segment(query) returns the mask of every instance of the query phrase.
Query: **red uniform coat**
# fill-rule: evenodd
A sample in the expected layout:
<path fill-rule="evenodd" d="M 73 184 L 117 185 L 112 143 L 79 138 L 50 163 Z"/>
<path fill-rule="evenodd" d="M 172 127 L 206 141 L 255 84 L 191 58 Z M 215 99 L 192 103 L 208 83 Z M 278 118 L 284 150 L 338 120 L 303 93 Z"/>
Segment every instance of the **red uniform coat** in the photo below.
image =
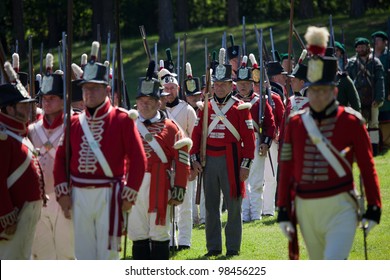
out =
<path fill-rule="evenodd" d="M 229 97 L 234 99 L 235 103 L 233 105 L 225 114 L 225 116 L 236 129 L 242 138 L 238 141 L 225 125 L 220 121 L 207 138 L 207 145 L 206 154 L 210 156 L 219 156 L 226 155 L 229 177 L 231 184 L 231 196 L 236 197 L 237 194 L 242 195 L 245 191 L 243 182 L 239 182 L 239 178 L 237 178 L 237 166 L 240 166 L 242 158 L 253 159 L 255 146 L 252 119 L 248 108 L 240 109 L 239 105 L 244 103 L 235 97 Z M 192 155 L 201 153 L 200 152 L 203 118 L 203 110 L 199 110 L 192 136 L 193 146 L 190 153 Z M 208 108 L 208 127 L 216 115 L 209 101 Z M 225 104 L 224 104 L 220 106 L 221 110 Z"/>
<path fill-rule="evenodd" d="M 42 199 L 43 191 L 43 180 L 37 157 L 34 155 L 26 170 L 14 184 L 9 189 L 7 183 L 7 178 L 26 160 L 28 152 L 28 148 L 17 140 L 1 131 L 7 129 L 22 137 L 27 137 L 27 129 L 26 125 L 0 112 L 0 153 L 1 157 L 0 164 L 0 233 L 7 227 L 16 223 L 18 213 L 22 208 L 25 202 L 30 202 Z"/>
<path fill-rule="evenodd" d="M 126 175 L 127 181 L 125 184 L 133 190 L 138 191 L 141 185 L 145 170 L 146 160 L 141 139 L 135 125 L 134 121 L 129 118 L 128 112 L 121 109 L 112 107 L 109 100 L 108 99 L 97 109 L 92 117 L 87 109 L 85 111 L 88 124 L 92 133 L 107 161 L 115 178 L 120 180 Z M 81 126 L 78 115 L 71 116 L 70 139 L 71 146 L 70 171 L 71 175 L 83 179 L 108 179 L 96 158 L 87 141 Z M 56 188 L 66 185 L 65 163 L 66 155 L 65 147 L 64 143 L 60 143 L 56 154 L 54 170 L 55 184 Z M 91 184 L 73 183 L 78 187 L 82 187 L 91 186 Z M 125 160 L 129 163 L 128 173 L 124 174 L 125 166 Z M 96 187 L 108 186 L 106 185 L 100 186 L 96 185 Z"/>
<path fill-rule="evenodd" d="M 265 143 L 269 145 L 274 137 L 276 127 L 274 117 L 272 112 L 272 108 L 267 101 L 263 101 L 265 102 L 262 127 L 262 138 L 260 143 Z M 256 124 L 254 126 L 255 132 L 259 132 L 256 128 L 259 128 L 259 112 L 260 102 L 259 95 L 253 92 L 247 97 L 242 97 L 239 93 L 234 96 L 245 102 L 248 102 L 252 104 L 250 111 L 252 119 Z"/>
<path fill-rule="evenodd" d="M 287 207 L 290 203 L 290 192 L 294 187 L 297 195 L 303 198 L 315 198 L 326 197 L 338 194 L 342 192 L 349 191 L 354 188 L 352 172 L 343 161 L 339 160 L 347 174 L 340 178 L 324 158 L 317 148 L 309 138 L 301 117 L 304 111 L 309 110 L 308 108 L 303 111 L 299 111 L 296 115 L 291 116 L 286 127 L 284 142 L 280 158 L 280 174 L 278 188 L 278 205 L 280 208 Z M 334 103 L 335 111 L 334 115 L 323 119 L 320 124 L 315 120 L 321 132 L 332 144 L 339 151 L 348 151 L 344 157 L 351 165 L 355 157 L 363 179 L 368 205 L 381 207 L 381 201 L 379 191 L 379 183 L 373 160 L 371 146 L 368 134 L 363 122 L 356 112 L 340 106 Z"/>
<path fill-rule="evenodd" d="M 162 117 L 160 121 L 146 126 L 148 130 L 155 138 L 161 147 L 168 161 L 167 163 L 163 163 L 156 153 L 145 139 L 142 138 L 147 161 L 147 172 L 151 172 L 151 178 L 149 198 L 149 213 L 157 212 L 156 223 L 158 225 L 165 225 L 166 221 L 165 221 L 169 190 L 171 189 L 170 176 L 172 164 L 174 161 L 174 181 L 172 185 L 185 189 L 186 187 L 190 167 L 189 160 L 189 148 L 188 143 L 175 148 L 174 146 L 179 143 L 183 137 L 175 123 L 169 119 Z"/>
<path fill-rule="evenodd" d="M 276 133 L 275 137 L 279 137 L 281 127 L 283 122 L 283 118 L 285 111 L 285 107 L 282 100 L 279 95 L 273 92 L 271 96 L 275 106 L 274 105 L 273 112 L 275 121 L 276 129 Z"/>

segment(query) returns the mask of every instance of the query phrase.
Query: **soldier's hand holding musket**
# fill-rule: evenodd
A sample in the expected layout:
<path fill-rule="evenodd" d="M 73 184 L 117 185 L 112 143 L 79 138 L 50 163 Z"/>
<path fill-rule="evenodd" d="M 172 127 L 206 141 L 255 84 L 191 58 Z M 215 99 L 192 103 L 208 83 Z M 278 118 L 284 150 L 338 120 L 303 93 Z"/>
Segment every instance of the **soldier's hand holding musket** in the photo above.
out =
<path fill-rule="evenodd" d="M 260 144 L 259 149 L 259 155 L 262 156 L 266 156 L 268 152 L 269 148 L 269 145 L 265 143 L 261 143 L 263 144 Z"/>
<path fill-rule="evenodd" d="M 173 186 L 173 187 L 171 190 L 171 197 L 167 204 L 175 206 L 182 204 L 184 199 L 185 193 L 186 190 L 184 188 L 177 186 Z"/>
<path fill-rule="evenodd" d="M 127 186 L 126 185 L 122 191 L 122 196 L 121 194 L 122 200 L 122 212 L 129 212 L 135 203 L 137 199 L 138 192 L 137 192 L 129 187 Z"/>

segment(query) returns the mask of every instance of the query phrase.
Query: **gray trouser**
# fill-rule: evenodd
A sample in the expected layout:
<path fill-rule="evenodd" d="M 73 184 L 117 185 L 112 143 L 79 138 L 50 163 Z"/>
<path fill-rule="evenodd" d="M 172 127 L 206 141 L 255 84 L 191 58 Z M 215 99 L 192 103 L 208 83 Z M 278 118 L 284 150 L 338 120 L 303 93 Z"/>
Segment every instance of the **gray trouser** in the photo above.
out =
<path fill-rule="evenodd" d="M 206 164 L 204 172 L 204 189 L 206 213 L 206 242 L 207 250 L 222 250 L 222 242 L 221 229 L 222 229 L 220 213 L 220 195 L 222 190 L 222 192 L 227 205 L 228 217 L 225 228 L 226 242 L 226 250 L 232 250 L 239 251 L 240 249 L 242 234 L 241 205 L 242 198 L 232 198 L 230 194 L 230 184 L 228 176 L 228 171 L 225 156 L 215 157 L 207 156 Z"/>

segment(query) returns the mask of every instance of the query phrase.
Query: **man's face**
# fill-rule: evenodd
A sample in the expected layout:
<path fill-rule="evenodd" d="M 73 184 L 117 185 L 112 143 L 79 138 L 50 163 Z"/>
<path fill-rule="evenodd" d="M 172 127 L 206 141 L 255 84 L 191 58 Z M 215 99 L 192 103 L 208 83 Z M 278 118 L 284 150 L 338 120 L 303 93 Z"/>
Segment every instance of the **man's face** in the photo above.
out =
<path fill-rule="evenodd" d="M 157 111 L 160 107 L 160 101 L 155 98 L 147 96 L 144 96 L 137 98 L 136 102 L 138 111 L 141 116 L 146 119 L 150 119 L 154 117 L 156 115 Z"/>
<path fill-rule="evenodd" d="M 91 83 L 86 83 L 82 85 L 83 97 L 83 99 L 85 107 L 90 108 L 95 108 L 104 102 L 106 98 L 110 91 L 110 87 L 103 84 Z"/>
<path fill-rule="evenodd" d="M 17 103 L 16 105 L 12 106 L 7 106 L 6 108 L 8 115 L 24 123 L 26 123 L 29 121 L 31 112 L 31 107 L 32 103 Z"/>
<path fill-rule="evenodd" d="M 44 111 L 45 115 L 49 115 L 58 113 L 62 111 L 64 106 L 63 101 L 59 96 L 53 95 L 43 95 L 42 98 L 42 108 Z"/>
<path fill-rule="evenodd" d="M 335 55 L 337 58 L 341 58 L 343 56 L 342 52 L 339 48 L 335 47 Z"/>
<path fill-rule="evenodd" d="M 225 97 L 231 92 L 232 88 L 232 83 L 229 81 L 215 81 L 214 84 L 214 91 L 215 95 L 219 98 L 223 98 Z"/>
<path fill-rule="evenodd" d="M 310 106 L 314 111 L 319 112 L 323 111 L 330 103 L 335 97 L 335 89 L 333 86 L 325 85 L 319 85 L 317 86 L 310 86 L 307 91 L 307 95 L 309 99 L 309 102 Z"/>
<path fill-rule="evenodd" d="M 358 56 L 362 57 L 363 55 L 363 57 L 369 54 L 369 46 L 364 44 L 359 44 L 361 45 L 357 45 L 355 49 L 357 54 L 358 54 Z"/>
<path fill-rule="evenodd" d="M 251 81 L 237 81 L 237 88 L 240 95 L 245 97 L 249 95 L 251 92 L 253 88 L 253 82 Z"/>
<path fill-rule="evenodd" d="M 295 77 L 293 78 L 291 78 L 291 85 L 292 89 L 294 92 L 298 92 L 302 89 L 304 84 L 304 80 L 301 80 Z"/>
<path fill-rule="evenodd" d="M 275 82 L 276 82 L 282 85 L 283 86 L 287 85 L 286 84 L 287 77 L 285 76 L 287 75 L 280 74 L 273 76 Z"/>
<path fill-rule="evenodd" d="M 187 101 L 192 107 L 197 108 L 197 107 L 196 103 L 201 100 L 201 94 L 198 94 L 194 95 L 187 95 L 186 97 Z"/>
<path fill-rule="evenodd" d="M 167 97 L 167 99 L 168 103 L 172 103 L 176 98 L 178 96 L 179 86 L 173 83 L 168 83 L 164 85 L 164 92 L 170 93 L 169 94 Z"/>
<path fill-rule="evenodd" d="M 379 37 L 375 37 L 375 49 L 379 51 L 383 51 L 384 50 L 386 46 L 386 42 L 383 38 Z"/>

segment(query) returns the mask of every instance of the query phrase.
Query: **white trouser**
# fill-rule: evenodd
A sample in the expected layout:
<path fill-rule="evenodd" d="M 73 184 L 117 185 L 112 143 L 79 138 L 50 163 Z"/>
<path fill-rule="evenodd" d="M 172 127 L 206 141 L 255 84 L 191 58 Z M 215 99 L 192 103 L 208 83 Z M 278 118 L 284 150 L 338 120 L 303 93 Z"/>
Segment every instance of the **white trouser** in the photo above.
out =
<path fill-rule="evenodd" d="M 169 228 L 170 223 L 169 220 L 170 207 L 167 206 L 166 217 L 166 225 L 155 225 L 156 213 L 148 213 L 149 203 L 149 198 L 151 175 L 150 173 L 145 173 L 141 187 L 138 193 L 137 201 L 130 211 L 128 222 L 128 235 L 131 240 L 134 241 L 149 239 L 156 241 L 166 241 L 170 239 Z"/>
<path fill-rule="evenodd" d="M 273 166 L 274 174 L 272 170 L 269 157 L 265 160 L 264 183 L 264 192 L 263 213 L 265 215 L 274 215 L 275 209 L 275 196 L 277 184 L 276 178 L 278 165 L 278 152 L 279 144 L 274 141 L 273 142 L 270 148 L 270 152 Z"/>
<path fill-rule="evenodd" d="M 60 206 L 56 200 L 55 193 L 49 193 L 49 201 L 47 202 L 47 206 L 42 208 L 41 216 L 38 222 L 32 249 L 32 255 L 33 259 L 44 260 L 67 260 L 75 258 L 74 251 L 74 240 L 73 221 L 70 219 L 66 219 Z"/>
<path fill-rule="evenodd" d="M 195 181 L 193 193 L 193 218 L 193 223 L 196 224 L 204 224 L 205 222 L 205 199 L 204 195 L 203 186 L 201 186 L 201 191 L 200 202 L 198 206 L 195 202 L 196 198 L 197 184 L 198 177 L 193 181 Z"/>
<path fill-rule="evenodd" d="M 248 221 L 261 219 L 263 204 L 264 177 L 265 156 L 259 156 L 259 141 L 256 137 L 256 145 L 255 149 L 253 162 L 251 166 L 248 178 L 245 182 L 246 193 L 246 197 L 242 201 L 242 220 L 246 222 Z"/>
<path fill-rule="evenodd" d="M 109 250 L 109 217 L 112 188 L 93 188 L 93 189 L 73 187 L 72 189 L 73 205 L 73 214 L 72 218 L 74 222 L 75 252 L 76 259 L 87 260 L 92 260 L 96 259 L 101 260 L 106 260 L 119 259 L 119 252 L 116 250 Z"/>
<path fill-rule="evenodd" d="M 17 227 L 16 232 L 12 235 L 6 235 L 3 231 L 0 236 L 1 237 L 9 240 L 0 240 L 0 260 L 26 260 L 31 259 L 32 245 L 36 227 L 38 221 L 40 216 L 42 205 L 42 200 L 37 200 L 39 201 L 26 202 L 21 210 L 18 215 Z"/>
<path fill-rule="evenodd" d="M 297 197 L 295 198 L 297 218 L 310 259 L 315 260 L 342 260 L 347 259 L 352 246 L 358 222 L 357 218 L 356 203 L 348 192 L 344 192 L 330 197 L 314 199 L 304 199 Z"/>
<path fill-rule="evenodd" d="M 191 181 L 187 181 L 187 187 L 183 202 L 181 205 L 176 206 L 175 213 L 175 219 L 177 224 L 178 232 L 175 236 L 175 245 L 180 245 L 191 246 L 192 229 L 193 221 L 192 213 L 193 201 L 193 190 L 196 189 L 196 180 Z M 173 228 L 171 224 L 171 237 Z M 172 247 L 172 237 L 170 243 Z"/>

